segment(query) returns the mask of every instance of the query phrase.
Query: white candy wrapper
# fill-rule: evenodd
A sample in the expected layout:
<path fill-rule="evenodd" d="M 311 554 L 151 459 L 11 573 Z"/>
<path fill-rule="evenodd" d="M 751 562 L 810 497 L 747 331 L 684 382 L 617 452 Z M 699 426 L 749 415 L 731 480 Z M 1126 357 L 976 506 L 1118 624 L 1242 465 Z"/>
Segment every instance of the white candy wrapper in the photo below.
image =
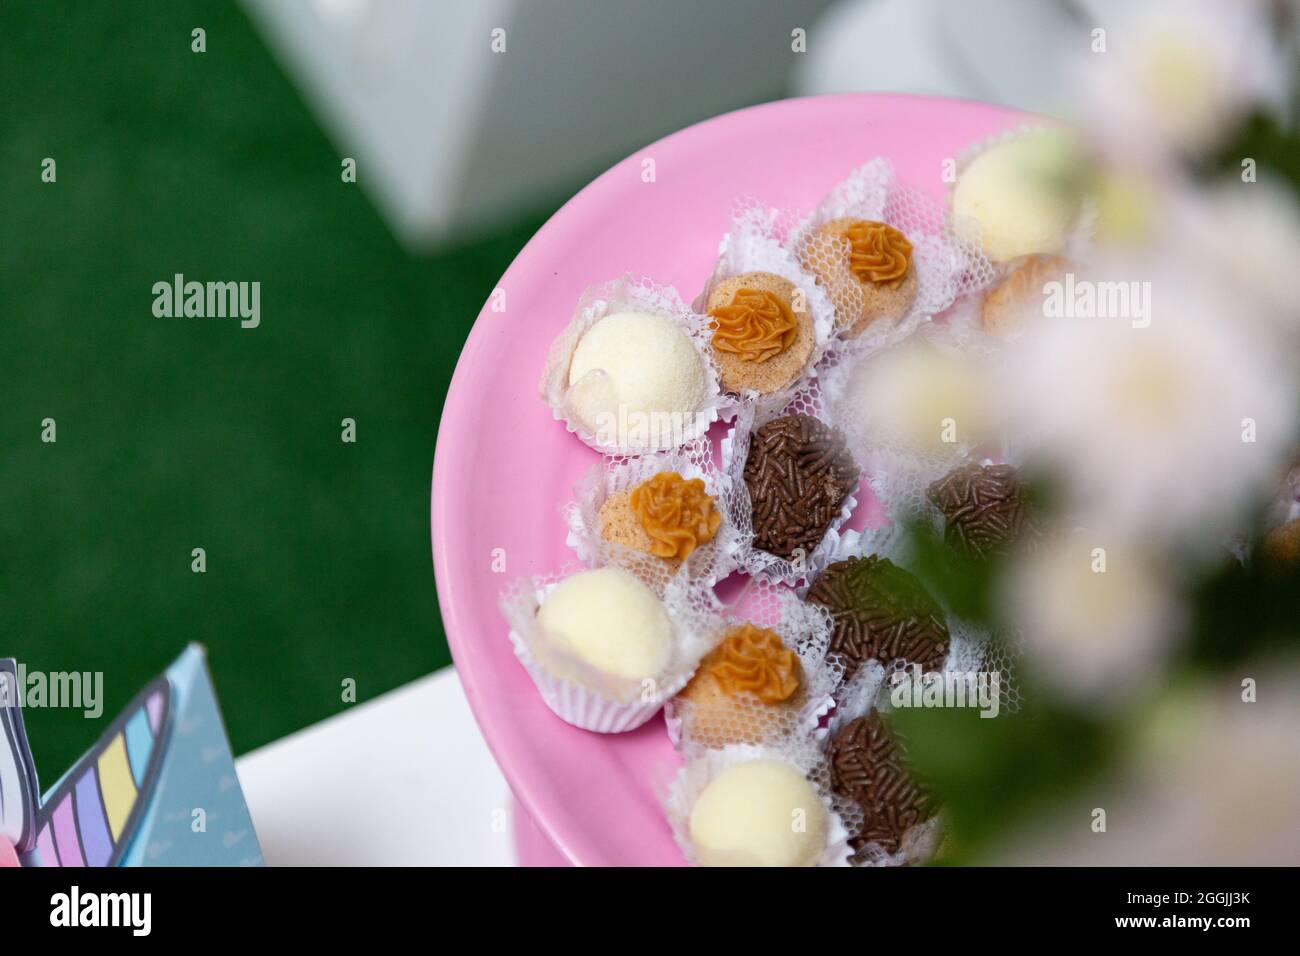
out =
<path fill-rule="evenodd" d="M 832 246 L 816 235 L 818 228 L 833 220 L 847 218 L 883 222 L 903 233 L 912 245 L 912 266 L 917 278 L 916 296 L 907 312 L 896 322 L 875 322 L 854 339 L 842 339 L 831 348 L 852 358 L 905 338 L 932 316 L 950 306 L 958 297 L 986 286 L 993 279 L 993 270 L 980 250 L 953 234 L 944 205 L 924 191 L 898 182 L 890 161 L 878 156 L 859 167 L 832 189 L 817 209 L 794 230 L 788 243 L 795 261 L 804 262 L 810 256 L 824 259 L 822 271 L 842 272 L 848 281 L 838 282 L 827 291 L 841 317 L 858 315 L 863 303 L 861 289 L 848 273 L 849 246 L 846 241 Z M 832 356 L 831 362 L 844 361 L 842 356 Z"/>
<path fill-rule="evenodd" d="M 768 411 L 760 415 L 754 407 L 744 408 L 738 413 L 731 429 L 721 440 L 720 451 L 724 470 L 737 476 L 739 484 L 744 490 L 744 510 L 739 525 L 743 533 L 749 536 L 752 545 L 740 557 L 740 567 L 756 579 L 785 583 L 791 585 L 810 580 L 828 563 L 828 557 L 839 545 L 840 529 L 850 518 L 857 505 L 856 491 L 851 491 L 842 504 L 840 512 L 831 522 L 817 547 L 800 562 L 779 557 L 753 546 L 752 503 L 743 480 L 743 470 L 753 432 L 767 422 L 784 414 L 802 413 L 819 417 L 814 410 L 817 402 L 814 390 L 797 395 L 787 408 L 778 412 Z"/>
<path fill-rule="evenodd" d="M 518 579 L 500 598 L 500 607 L 510 627 L 508 640 L 550 709 L 565 722 L 582 729 L 602 733 L 620 733 L 637 728 L 652 718 L 691 678 L 701 658 L 711 649 L 716 630 L 716 600 L 708 590 L 693 587 L 683 578 L 674 579 L 667 586 L 662 600 L 674 629 L 672 656 L 664 673 L 640 683 L 602 673 L 576 657 L 543 631 L 537 620 L 537 611 L 547 594 L 564 578 L 587 569 L 579 567 L 548 575 Z"/>
<path fill-rule="evenodd" d="M 827 820 L 826 847 L 814 865 L 834 867 L 848 866 L 852 851 L 848 844 L 850 833 L 823 785 L 826 778 L 825 762 L 813 746 L 792 743 L 783 747 L 736 745 L 720 750 L 707 750 L 689 759 L 672 782 L 663 798 L 665 812 L 676 842 L 689 862 L 696 864 L 694 850 L 689 831 L 690 814 L 698 798 L 717 775 L 729 767 L 756 760 L 771 759 L 789 763 L 805 773 L 824 804 Z"/>
<path fill-rule="evenodd" d="M 801 682 L 798 707 L 778 710 L 747 694 L 734 699 L 734 709 L 723 722 L 715 712 L 705 725 L 695 719 L 695 705 L 683 697 L 676 697 L 665 704 L 665 721 L 671 742 L 686 755 L 706 749 L 720 749 L 737 740 L 779 747 L 788 741 L 819 736 L 824 718 L 834 707 L 833 691 L 842 681 L 843 668 L 838 658 L 828 655 L 832 621 L 825 609 L 802 602 L 791 588 L 751 579 L 742 594 L 729 608 L 720 625 L 723 631 L 747 623 L 775 631 L 800 660 Z"/>
<path fill-rule="evenodd" d="M 728 278 L 752 272 L 766 272 L 788 280 L 802 294 L 814 326 L 814 347 L 803 373 L 787 388 L 764 396 L 750 391 L 739 398 L 756 404 L 760 412 L 778 410 L 786 406 L 795 393 L 807 387 L 807 383 L 816 376 L 818 362 L 836 334 L 834 305 L 823 287 L 800 266 L 788 243 L 788 226 L 786 214 L 755 199 L 740 202 L 733 215 L 729 232 L 722 239 L 714 272 L 694 304 L 696 312 L 706 313 L 709 296 L 718 283 Z"/>
<path fill-rule="evenodd" d="M 976 250 L 978 256 L 992 271 L 984 282 L 973 286 L 967 291 L 975 291 L 987 286 L 1013 269 L 1024 260 L 1016 259 L 1001 263 L 995 262 L 985 254 L 978 238 L 980 230 L 977 223 L 958 217 L 952 209 L 952 200 L 957 181 L 974 160 L 989 149 L 1020 138 L 1036 136 L 1052 126 L 1022 124 L 969 144 L 956 157 L 956 179 L 949 186 L 947 204 L 953 232 L 968 248 Z M 1085 262 L 1092 252 L 1097 220 L 1096 203 L 1086 196 L 1081 203 L 1077 219 L 1067 234 L 1062 249 L 1043 253 L 1059 255 L 1076 262 Z"/>
<path fill-rule="evenodd" d="M 700 586 L 712 586 L 735 570 L 748 541 L 739 523 L 745 505 L 732 477 L 713 466 L 711 447 L 707 439 L 700 439 L 672 452 L 650 454 L 624 460 L 606 460 L 596 464 L 574 487 L 575 499 L 561 509 L 569 531 L 566 542 L 584 563 L 593 567 L 613 564 L 630 570 L 662 595 L 668 582 L 681 571 Z M 699 547 L 683 562 L 673 562 L 605 539 L 602 534 L 601 508 L 610 497 L 636 487 L 661 472 L 675 472 L 688 480 L 701 478 L 719 513 L 722 522 L 712 539 Z"/>
<path fill-rule="evenodd" d="M 585 289 L 568 327 L 552 342 L 539 388 L 555 417 L 589 447 L 609 456 L 630 456 L 679 447 L 706 434 L 711 424 L 723 416 L 729 406 L 722 393 L 717 372 L 711 357 L 709 319 L 694 312 L 681 299 L 674 288 L 629 276 Z M 701 359 L 705 376 L 705 395 L 702 405 L 687 415 L 649 410 L 629 410 L 608 428 L 594 431 L 580 420 L 573 405 L 574 392 L 582 383 L 569 384 L 569 372 L 574 352 L 584 334 L 607 315 L 628 311 L 651 313 L 673 319 L 690 338 Z M 652 362 L 655 356 L 646 356 L 646 362 Z M 602 374 L 598 369 L 588 375 Z"/>

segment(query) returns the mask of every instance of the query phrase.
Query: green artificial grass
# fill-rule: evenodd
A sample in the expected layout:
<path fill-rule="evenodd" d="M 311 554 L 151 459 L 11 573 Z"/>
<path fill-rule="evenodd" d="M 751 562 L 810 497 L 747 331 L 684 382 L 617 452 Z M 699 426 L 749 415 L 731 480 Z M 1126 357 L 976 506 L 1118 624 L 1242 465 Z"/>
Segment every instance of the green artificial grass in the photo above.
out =
<path fill-rule="evenodd" d="M 46 785 L 97 738 L 118 708 L 193 641 L 204 643 L 236 754 L 347 709 L 341 684 L 351 677 L 359 703 L 448 663 L 432 575 L 428 513 L 432 456 L 443 397 L 465 336 L 495 282 L 548 210 L 475 244 L 418 257 L 399 248 L 360 187 L 340 182 L 340 158 L 238 6 L 177 0 L 163 4 L 35 3 L 0 6 L 0 86 L 5 98 L 0 156 L 0 373 L 6 400 L 0 404 L 0 651 L 42 671 L 103 671 L 104 717 L 91 722 L 72 710 L 28 710 L 28 731 Z M 242 331 L 236 320 L 154 317 L 152 286 L 179 272 L 192 279 L 261 282 L 261 327 Z M 190 52 L 190 30 L 207 29 L 207 53 Z M 40 181 L 45 156 L 57 161 L 57 183 Z M 343 418 L 356 420 L 356 444 L 340 441 Z M 192 573 L 192 548 L 206 549 L 206 573 Z M 40 441 L 45 418 L 57 422 L 57 443 Z"/>

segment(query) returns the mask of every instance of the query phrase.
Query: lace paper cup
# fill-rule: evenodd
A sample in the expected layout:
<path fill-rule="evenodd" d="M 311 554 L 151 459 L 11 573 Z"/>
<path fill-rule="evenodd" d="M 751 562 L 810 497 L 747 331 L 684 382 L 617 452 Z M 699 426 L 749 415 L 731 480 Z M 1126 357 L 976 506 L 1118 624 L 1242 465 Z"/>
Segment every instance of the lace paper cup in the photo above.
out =
<path fill-rule="evenodd" d="M 855 352 L 903 337 L 962 295 L 988 284 L 993 271 L 978 249 L 958 238 L 951 230 L 943 205 L 921 190 L 899 183 L 890 162 L 878 157 L 862 165 L 834 188 L 817 208 L 792 234 L 789 244 L 793 256 L 805 270 L 815 275 L 835 307 L 838 331 L 847 351 Z M 878 237 L 881 262 L 868 267 L 869 258 L 856 257 L 855 243 L 843 232 L 854 221 L 885 223 L 910 243 L 909 268 L 899 275 L 881 272 L 879 280 L 862 281 L 856 273 L 895 263 L 902 251 L 888 233 Z"/>
<path fill-rule="evenodd" d="M 1058 255 L 1074 261 L 1085 261 L 1092 247 L 1096 223 L 1096 205 L 1089 197 L 1081 196 L 1076 203 L 1048 195 L 1052 184 L 1080 177 L 1084 155 L 1071 147 L 1071 135 L 1065 127 L 1022 125 L 968 145 L 956 158 L 956 179 L 949 187 L 947 201 L 953 234 L 990 264 L 995 276 L 1004 276 L 1030 255 Z M 973 188 L 969 182 L 963 189 L 962 178 L 977 160 L 996 149 L 1011 144 L 1032 143 L 1037 137 L 1045 148 L 1018 158 L 1016 169 L 1006 174 L 1014 183 L 1005 185 L 1008 203 L 981 196 L 968 198 L 965 191 Z M 1009 219 L 997 228 L 983 223 L 971 212 L 979 198 L 979 205 Z M 1036 208 L 1022 208 L 1019 198 L 1036 195 L 1043 197 Z M 1039 190 L 1030 190 L 1027 185 L 1036 175 L 1044 185 Z"/>
<path fill-rule="evenodd" d="M 903 834 L 896 850 L 890 852 L 878 843 L 866 843 L 854 852 L 850 862 L 856 866 L 880 867 L 913 865 L 926 863 L 936 855 L 943 838 L 941 814 L 937 812 L 926 820 L 916 823 Z M 828 723 L 825 744 L 829 745 L 850 723 L 875 711 L 880 700 L 887 699 L 889 690 L 885 672 L 876 661 L 859 669 L 852 679 L 836 691 L 837 706 Z M 864 820 L 862 808 L 849 796 L 832 792 L 831 799 L 846 819 L 851 838 L 860 831 Z M 897 769 L 891 764 L 878 772 L 893 772 Z M 831 780 L 829 771 L 824 784 L 830 790 Z"/>
<path fill-rule="evenodd" d="M 756 200 L 741 201 L 733 215 L 730 230 L 722 239 L 714 271 L 694 305 L 697 312 L 708 315 L 710 299 L 721 284 L 744 275 L 761 274 L 783 280 L 792 288 L 791 297 L 800 307 L 795 309 L 810 316 L 812 337 L 810 351 L 802 368 L 787 384 L 772 389 L 738 388 L 730 390 L 739 400 L 756 403 L 762 409 L 780 409 L 817 374 L 817 364 L 836 332 L 834 307 L 829 297 L 813 276 L 801 267 L 787 246 L 789 228 L 785 214 Z"/>
<path fill-rule="evenodd" d="M 735 519 L 739 510 L 734 486 L 727 476 L 713 467 L 708 441 L 700 441 L 696 449 L 646 455 L 622 461 L 596 463 L 574 487 L 575 499 L 561 509 L 569 531 L 566 542 L 584 563 L 591 567 L 613 564 L 624 567 L 662 594 L 669 581 L 681 572 L 701 586 L 712 586 L 732 572 L 746 543 Z M 675 472 L 687 480 L 701 479 L 721 522 L 710 540 L 697 545 L 685 560 L 661 557 L 624 542 L 634 538 L 649 545 L 651 539 L 637 522 L 628 499 L 630 492 L 660 473 Z M 611 521 L 611 537 L 606 537 L 605 520 Z"/>
<path fill-rule="evenodd" d="M 630 456 L 676 448 L 702 437 L 727 407 L 709 351 L 709 320 L 686 307 L 673 288 L 629 277 L 589 288 L 583 293 L 571 322 L 551 346 L 539 388 L 558 420 L 590 447 L 608 456 Z M 654 377 L 646 374 L 648 364 L 656 370 Z M 601 325 L 608 318 L 616 324 Z"/>
<path fill-rule="evenodd" d="M 714 693 L 716 684 L 697 696 L 691 686 L 665 705 L 665 719 L 670 739 L 684 754 L 742 743 L 779 746 L 789 741 L 815 738 L 834 705 L 832 694 L 842 679 L 843 669 L 837 658 L 827 655 L 831 631 L 830 617 L 823 609 L 800 601 L 796 593 L 785 586 L 751 580 L 720 625 L 723 634 L 746 623 L 774 631 L 798 662 L 799 688 L 791 700 L 770 705 L 748 691 L 729 695 Z M 740 661 L 738 667 L 757 666 L 759 661 Z"/>
<path fill-rule="evenodd" d="M 703 655 L 708 652 L 714 629 L 710 593 L 689 587 L 684 581 L 671 582 L 662 601 L 672 626 L 670 659 L 660 674 L 639 681 L 619 677 L 599 671 L 547 634 L 538 622 L 537 610 L 559 583 L 583 568 L 546 576 L 520 579 L 502 595 L 499 605 L 510 627 L 509 638 L 515 653 L 531 677 L 547 706 L 562 720 L 581 729 L 602 733 L 622 733 L 645 724 L 688 682 Z"/>
<path fill-rule="evenodd" d="M 792 766 L 807 779 L 824 815 L 825 827 L 823 846 L 811 865 L 818 866 L 847 866 L 852 851 L 848 844 L 849 830 L 819 782 L 825 775 L 824 765 L 814 748 L 795 745 L 780 747 L 738 745 L 719 750 L 705 751 L 689 759 L 672 782 L 663 798 L 665 812 L 676 842 L 689 862 L 697 864 L 695 845 L 691 837 L 691 814 L 702 794 L 725 770 L 756 761 L 777 761 Z M 791 826 L 798 825 L 792 812 Z"/>
<path fill-rule="evenodd" d="M 764 424 L 783 415 L 770 413 L 759 419 L 755 408 L 748 408 L 738 414 L 734 425 L 719 444 L 724 471 L 735 476 L 739 487 L 743 489 L 742 512 L 737 523 L 750 546 L 740 557 L 740 568 L 758 579 L 793 585 L 811 579 L 825 566 L 828 554 L 838 546 L 840 528 L 848 521 L 857 506 L 856 487 L 847 494 L 834 518 L 830 521 L 818 544 L 802 559 L 782 557 L 763 550 L 754 544 L 753 503 L 743 479 L 743 472 L 750 450 L 753 433 Z"/>

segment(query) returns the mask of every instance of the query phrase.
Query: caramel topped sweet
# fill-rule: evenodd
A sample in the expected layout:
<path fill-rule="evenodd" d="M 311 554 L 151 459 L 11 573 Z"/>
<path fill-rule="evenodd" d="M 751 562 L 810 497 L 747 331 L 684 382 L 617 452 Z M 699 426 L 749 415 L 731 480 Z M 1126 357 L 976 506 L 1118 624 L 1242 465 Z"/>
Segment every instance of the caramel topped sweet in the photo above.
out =
<path fill-rule="evenodd" d="M 684 560 L 698 547 L 712 539 L 721 523 L 721 517 L 712 499 L 706 492 L 703 480 L 698 478 L 687 480 L 675 472 L 661 472 L 632 489 L 628 501 L 639 523 L 651 540 L 651 553 L 661 558 Z"/>
<path fill-rule="evenodd" d="M 901 284 L 910 268 L 912 245 L 903 233 L 885 223 L 865 220 L 855 220 L 840 231 L 842 235 L 850 243 L 850 270 L 860 282 L 886 286 L 894 290 Z"/>
<path fill-rule="evenodd" d="M 729 304 L 713 308 L 709 314 L 714 320 L 713 346 L 720 351 L 736 354 L 743 361 L 762 362 L 781 354 L 795 342 L 798 332 L 798 323 L 789 303 L 771 291 L 742 288 L 737 290 Z"/>
<path fill-rule="evenodd" d="M 751 693 L 765 704 L 777 704 L 788 700 L 798 691 L 800 684 L 800 666 L 795 653 L 786 647 L 776 632 L 747 623 L 728 629 L 721 644 L 711 653 L 702 666 L 702 671 L 713 677 L 725 694 L 734 695 L 743 692 Z"/>

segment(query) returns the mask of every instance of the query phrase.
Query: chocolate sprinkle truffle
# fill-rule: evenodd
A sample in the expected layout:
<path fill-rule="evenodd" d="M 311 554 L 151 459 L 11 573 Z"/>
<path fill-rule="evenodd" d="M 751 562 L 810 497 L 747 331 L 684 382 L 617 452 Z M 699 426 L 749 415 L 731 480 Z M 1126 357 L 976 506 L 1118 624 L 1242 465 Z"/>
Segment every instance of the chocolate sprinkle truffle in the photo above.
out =
<path fill-rule="evenodd" d="M 1007 464 L 989 465 L 970 464 L 957 469 L 929 486 L 927 496 L 945 517 L 945 540 L 952 546 L 977 559 L 1006 555 L 1031 525 L 1031 516 L 1017 469 Z"/>
<path fill-rule="evenodd" d="M 875 659 L 888 669 L 895 660 L 916 664 L 926 671 L 940 671 L 947 657 L 949 646 L 949 634 L 942 611 L 917 578 L 887 559 L 873 555 L 848 559 L 831 564 L 808 590 L 807 600 L 827 608 L 831 615 L 833 629 L 829 651 L 840 655 L 846 667 L 845 679 L 849 680 L 863 663 Z"/>
<path fill-rule="evenodd" d="M 847 724 L 832 741 L 828 749 L 832 789 L 838 796 L 857 802 L 865 816 L 861 828 L 850 840 L 850 844 L 859 854 L 854 861 L 862 862 L 864 847 L 874 843 L 890 854 L 897 852 L 908 830 L 933 816 L 936 808 L 930 796 L 917 785 L 907 770 L 904 741 L 887 727 L 878 712 L 872 712 Z"/>
<path fill-rule="evenodd" d="M 760 427 L 754 434 L 743 475 L 751 499 L 755 547 L 788 561 L 801 549 L 805 555 L 816 549 L 859 479 L 858 469 L 846 448 L 842 434 L 808 415 L 796 414 L 777 418 Z"/>

